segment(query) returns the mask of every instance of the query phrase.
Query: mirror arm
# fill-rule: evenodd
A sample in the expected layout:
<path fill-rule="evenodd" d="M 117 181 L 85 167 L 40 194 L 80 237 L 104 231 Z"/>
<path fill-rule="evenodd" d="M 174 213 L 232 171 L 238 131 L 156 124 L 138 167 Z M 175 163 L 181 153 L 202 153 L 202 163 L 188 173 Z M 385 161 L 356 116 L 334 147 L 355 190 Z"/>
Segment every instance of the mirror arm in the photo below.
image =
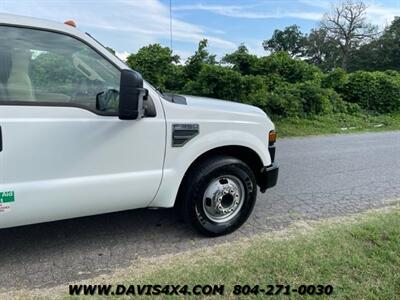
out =
<path fill-rule="evenodd" d="M 148 100 L 149 92 L 149 90 L 145 88 L 143 88 L 143 94 L 144 92 L 143 96 L 143 100 L 145 101 Z"/>

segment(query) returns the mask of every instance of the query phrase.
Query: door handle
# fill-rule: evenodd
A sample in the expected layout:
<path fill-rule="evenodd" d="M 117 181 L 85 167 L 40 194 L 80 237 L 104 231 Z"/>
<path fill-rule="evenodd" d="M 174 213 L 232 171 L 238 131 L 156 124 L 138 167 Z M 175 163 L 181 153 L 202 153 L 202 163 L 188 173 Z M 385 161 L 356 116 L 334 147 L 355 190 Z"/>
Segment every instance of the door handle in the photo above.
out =
<path fill-rule="evenodd" d="M 2 129 L 0 125 L 0 152 L 2 152 L 3 148 L 3 142 L 2 133 Z"/>

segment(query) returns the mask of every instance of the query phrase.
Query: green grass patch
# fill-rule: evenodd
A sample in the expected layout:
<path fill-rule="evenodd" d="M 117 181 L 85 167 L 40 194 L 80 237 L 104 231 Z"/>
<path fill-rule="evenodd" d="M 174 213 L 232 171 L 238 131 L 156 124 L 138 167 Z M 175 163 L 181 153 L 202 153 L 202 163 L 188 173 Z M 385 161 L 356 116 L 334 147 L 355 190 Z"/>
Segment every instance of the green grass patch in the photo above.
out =
<path fill-rule="evenodd" d="M 269 296 L 276 299 L 400 299 L 400 208 L 399 201 L 394 201 L 391 207 L 342 218 L 336 218 L 329 220 L 296 223 L 286 230 L 239 240 L 234 242 L 174 255 L 139 260 L 134 266 L 116 271 L 115 274 L 104 275 L 76 284 L 113 284 L 115 289 L 117 284 L 130 285 L 189 285 L 190 288 L 196 285 L 225 285 L 225 298 L 238 299 L 233 293 L 234 285 L 260 285 L 263 289 L 268 285 L 282 284 L 297 287 L 301 285 L 333 285 L 333 293 L 329 296 L 300 296 L 296 294 Z M 74 297 L 67 296 L 67 284 L 51 289 L 42 289 L 33 291 L 21 291 L 7 294 L 10 299 L 86 299 L 88 296 Z M 258 294 L 239 297 L 243 299 L 252 298 L 266 299 L 268 296 Z M 121 296 L 111 296 L 106 299 L 121 299 Z M 94 296 L 90 299 L 105 299 L 99 296 Z M 208 299 L 221 297 L 203 296 Z M 164 295 L 156 297 L 161 299 L 166 298 Z M 153 296 L 147 296 L 150 300 Z"/>
<path fill-rule="evenodd" d="M 118 282 L 128 286 L 132 284 L 176 284 L 193 286 L 198 284 L 225 285 L 225 297 L 234 299 L 233 288 L 236 284 L 266 287 L 269 284 L 281 284 L 297 287 L 303 284 L 310 285 L 333 285 L 333 295 L 321 297 L 328 299 L 398 299 L 400 295 L 400 207 L 396 205 L 389 209 L 384 209 L 345 218 L 295 225 L 289 230 L 244 240 L 169 257 L 150 259 L 142 266 L 108 277 L 107 284 Z M 292 293 L 291 299 L 322 298 L 315 296 L 300 296 Z M 244 297 L 265 299 L 265 295 L 253 295 Z M 289 296 L 279 295 L 273 299 L 289 299 Z"/>
<path fill-rule="evenodd" d="M 363 114 L 352 115 L 344 114 L 330 114 L 332 115 L 315 116 L 304 118 L 285 118 L 273 117 L 272 119 L 276 125 L 277 131 L 280 137 L 300 136 L 304 136 L 326 134 L 351 133 L 355 132 L 370 131 L 400 130 L 400 114 L 373 115 Z"/>

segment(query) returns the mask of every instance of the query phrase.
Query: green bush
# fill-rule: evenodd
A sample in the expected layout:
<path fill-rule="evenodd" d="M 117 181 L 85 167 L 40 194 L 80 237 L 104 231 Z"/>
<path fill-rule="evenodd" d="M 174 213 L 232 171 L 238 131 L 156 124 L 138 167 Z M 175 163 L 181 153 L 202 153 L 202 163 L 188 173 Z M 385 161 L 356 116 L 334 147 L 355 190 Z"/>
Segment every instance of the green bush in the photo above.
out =
<path fill-rule="evenodd" d="M 282 85 L 274 91 L 267 93 L 266 101 L 265 106 L 260 107 L 269 113 L 275 115 L 287 117 L 294 116 L 292 117 L 303 115 L 302 103 L 301 98 L 296 88 L 294 88 L 294 85 Z"/>
<path fill-rule="evenodd" d="M 323 74 L 320 69 L 302 60 L 292 58 L 287 52 L 277 52 L 268 56 L 260 57 L 249 54 L 247 49 L 243 44 L 234 52 L 225 56 L 221 61 L 222 65 L 216 60 L 216 56 L 209 53 L 207 49 L 207 40 L 202 40 L 194 54 L 188 58 L 185 64 L 178 64 L 179 58 L 168 49 L 157 44 L 144 47 L 136 54 L 129 55 L 128 62 L 131 67 L 141 72 L 145 79 L 157 86 L 172 92 L 190 94 L 237 101 L 257 106 L 271 114 L 286 117 L 299 117 L 331 114 L 357 114 L 364 110 L 371 111 L 375 113 L 388 113 L 400 111 L 400 71 L 370 72 L 360 71 L 348 74 L 342 69 L 338 68 Z M 32 69 L 36 79 L 45 82 L 46 77 L 39 65 Z"/>
<path fill-rule="evenodd" d="M 40 53 L 31 63 L 29 73 L 33 86 L 38 90 L 42 89 L 50 91 L 58 92 L 62 91 L 66 94 L 73 94 L 76 84 L 85 80 L 85 77 L 76 69 L 75 69 L 71 60 L 66 60 L 65 56 L 52 53 Z"/>
<path fill-rule="evenodd" d="M 388 70 L 384 71 L 385 74 L 390 76 L 400 78 L 400 73 L 398 71 L 392 70 Z"/>
<path fill-rule="evenodd" d="M 246 75 L 242 76 L 241 89 L 242 90 L 241 95 L 241 102 L 257 106 L 262 108 L 266 105 L 267 95 L 268 90 L 267 87 L 266 78 L 262 76 Z"/>
<path fill-rule="evenodd" d="M 314 114 L 318 115 L 328 113 L 332 111 L 332 105 L 330 101 L 332 97 L 340 97 L 333 90 L 320 88 L 321 87 L 313 82 L 306 82 L 304 83 L 297 84 L 297 88 L 300 90 L 300 94 L 302 98 L 303 106 L 303 112 L 306 114 Z"/>
<path fill-rule="evenodd" d="M 309 81 L 308 82 L 292 84 L 282 84 L 275 89 L 274 91 L 267 93 L 267 97 L 266 104 L 263 108 L 272 114 L 289 117 L 299 117 L 309 115 L 318 115 L 327 114 L 332 112 L 336 113 L 344 112 L 348 112 L 349 108 L 347 104 L 342 99 L 340 95 L 332 89 L 324 89 L 317 82 Z M 351 110 L 357 110 L 354 106 Z"/>
<path fill-rule="evenodd" d="M 348 82 L 348 76 L 346 72 L 342 69 L 341 68 L 337 68 L 327 73 L 322 76 L 321 86 L 325 88 L 332 88 L 337 91 L 341 91 L 346 83 Z"/>
<path fill-rule="evenodd" d="M 255 73 L 259 75 L 268 76 L 275 74 L 279 75 L 283 80 L 291 83 L 302 82 L 310 80 L 314 80 L 320 77 L 321 72 L 318 68 L 303 61 L 291 58 L 288 53 L 284 52 L 279 52 L 273 54 L 269 56 L 265 56 L 260 58 Z"/>
<path fill-rule="evenodd" d="M 127 58 L 127 62 L 130 67 L 135 70 L 141 73 L 145 80 L 149 81 L 150 83 L 159 88 L 164 89 L 166 80 L 173 70 L 174 63 L 179 63 L 179 56 L 173 54 L 171 50 L 167 47 L 164 47 L 159 44 L 153 44 L 141 48 L 136 54 L 132 54 Z"/>
<path fill-rule="evenodd" d="M 359 104 L 361 107 L 370 111 L 375 111 L 381 113 L 395 112 L 400 111 L 400 76 L 393 76 L 393 73 L 378 72 L 371 72 L 359 71 L 349 75 L 349 80 L 345 85 L 343 91 L 343 95 L 346 100 L 350 102 Z"/>
<path fill-rule="evenodd" d="M 173 64 L 171 67 L 170 73 L 166 76 L 165 81 L 165 89 L 171 92 L 176 92 L 178 93 L 183 90 L 183 88 L 188 80 L 185 77 L 184 71 L 184 67 L 183 65 L 179 65 Z"/>
<path fill-rule="evenodd" d="M 188 82 L 183 89 L 185 93 L 222 99 L 239 101 L 242 97 L 243 90 L 242 89 L 242 79 L 240 73 L 231 69 L 217 65 L 204 64 L 196 79 Z"/>

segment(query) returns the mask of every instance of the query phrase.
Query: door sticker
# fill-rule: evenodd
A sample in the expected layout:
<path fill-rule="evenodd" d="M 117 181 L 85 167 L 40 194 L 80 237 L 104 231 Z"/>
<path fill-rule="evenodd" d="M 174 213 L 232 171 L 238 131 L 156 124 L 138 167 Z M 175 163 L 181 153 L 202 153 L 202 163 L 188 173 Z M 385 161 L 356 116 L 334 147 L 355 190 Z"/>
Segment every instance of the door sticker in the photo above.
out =
<path fill-rule="evenodd" d="M 14 196 L 14 192 L 12 191 L 9 191 L 5 192 L 0 192 L 0 203 L 10 203 L 15 201 Z"/>
<path fill-rule="evenodd" d="M 15 202 L 15 198 L 14 193 L 13 191 L 8 191 L 6 192 L 0 192 L 0 213 L 5 213 L 10 211 L 11 209 L 11 203 Z"/>

